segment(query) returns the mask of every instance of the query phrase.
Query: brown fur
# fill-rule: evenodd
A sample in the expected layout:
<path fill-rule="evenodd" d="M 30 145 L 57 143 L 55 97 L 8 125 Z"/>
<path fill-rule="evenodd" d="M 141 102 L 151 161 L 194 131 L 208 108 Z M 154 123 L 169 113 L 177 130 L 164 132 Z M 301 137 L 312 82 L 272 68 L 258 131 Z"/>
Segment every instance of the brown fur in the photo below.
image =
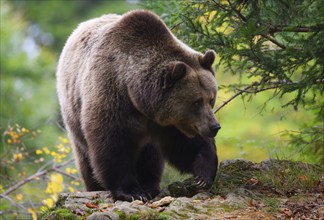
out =
<path fill-rule="evenodd" d="M 205 55 L 193 50 L 175 38 L 161 20 L 150 12 L 137 9 L 122 16 L 114 15 L 107 15 L 83 23 L 72 33 L 63 50 L 59 62 L 57 73 L 58 94 L 63 118 L 74 148 L 80 172 L 88 190 L 111 190 L 115 199 L 128 200 L 135 198 L 151 198 L 158 193 L 164 158 L 181 171 L 193 173 L 199 182 L 210 186 L 214 178 L 217 167 L 217 159 L 213 138 L 219 127 L 212 110 L 216 96 L 216 81 L 211 66 L 215 58 L 214 51 L 207 51 Z"/>

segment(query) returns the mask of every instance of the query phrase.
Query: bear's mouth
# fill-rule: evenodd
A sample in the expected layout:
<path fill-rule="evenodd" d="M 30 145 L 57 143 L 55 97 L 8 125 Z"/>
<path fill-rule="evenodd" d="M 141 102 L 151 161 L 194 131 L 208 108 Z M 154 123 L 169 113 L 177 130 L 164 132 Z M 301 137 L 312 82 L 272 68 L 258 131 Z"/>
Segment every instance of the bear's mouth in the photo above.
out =
<path fill-rule="evenodd" d="M 184 134 L 184 135 L 190 139 L 194 138 L 198 133 L 199 133 L 197 128 L 195 127 L 197 126 L 191 127 L 183 127 L 181 126 L 177 128 Z"/>

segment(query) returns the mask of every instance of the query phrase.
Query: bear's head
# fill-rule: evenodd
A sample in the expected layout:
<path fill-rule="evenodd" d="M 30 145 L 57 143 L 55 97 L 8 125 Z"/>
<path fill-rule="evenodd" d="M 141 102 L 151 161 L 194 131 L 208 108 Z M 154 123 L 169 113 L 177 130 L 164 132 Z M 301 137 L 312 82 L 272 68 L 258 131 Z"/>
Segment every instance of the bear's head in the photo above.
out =
<path fill-rule="evenodd" d="M 163 101 L 155 114 L 155 120 L 162 126 L 173 125 L 189 138 L 192 138 L 198 134 L 205 137 L 215 137 L 220 127 L 220 126 L 214 115 L 213 108 L 217 94 L 217 85 L 212 66 L 216 56 L 214 51 L 210 50 L 203 55 L 198 55 L 193 58 L 197 61 L 189 65 L 181 61 L 175 61 L 170 64 L 171 68 L 165 75 L 164 80 L 165 93 L 164 96 Z"/>

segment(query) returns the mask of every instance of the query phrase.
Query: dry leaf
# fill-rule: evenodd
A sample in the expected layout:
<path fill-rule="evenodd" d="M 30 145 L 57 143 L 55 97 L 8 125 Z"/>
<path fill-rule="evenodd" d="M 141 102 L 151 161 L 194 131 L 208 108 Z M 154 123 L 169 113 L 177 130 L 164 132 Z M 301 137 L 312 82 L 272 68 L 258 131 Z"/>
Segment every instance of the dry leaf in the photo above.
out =
<path fill-rule="evenodd" d="M 86 203 L 86 205 L 85 203 L 86 207 L 91 208 L 96 208 L 99 206 L 97 204 L 93 203 Z"/>
<path fill-rule="evenodd" d="M 289 208 L 282 208 L 278 210 L 286 216 L 284 217 L 292 217 L 293 213 L 292 212 Z"/>

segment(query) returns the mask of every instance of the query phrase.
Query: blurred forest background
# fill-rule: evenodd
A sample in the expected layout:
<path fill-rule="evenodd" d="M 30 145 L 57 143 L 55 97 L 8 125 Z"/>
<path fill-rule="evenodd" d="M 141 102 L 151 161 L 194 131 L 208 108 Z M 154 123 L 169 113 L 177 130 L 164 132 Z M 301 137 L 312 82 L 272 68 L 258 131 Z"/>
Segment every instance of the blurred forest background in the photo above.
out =
<path fill-rule="evenodd" d="M 36 219 L 37 213 L 53 205 L 59 193 L 65 191 L 73 192 L 82 188 L 73 160 L 70 146 L 61 122 L 55 87 L 55 72 L 57 60 L 67 38 L 80 22 L 108 13 L 122 14 L 132 9 L 147 8 L 158 13 L 177 37 L 200 52 L 205 52 L 209 47 L 217 52 L 216 72 L 219 88 L 215 109 L 222 128 L 217 137 L 217 149 L 220 160 L 236 158 L 243 158 L 257 162 L 269 158 L 299 160 L 310 163 L 324 164 L 324 114 L 323 107 L 324 75 L 323 70 L 324 48 L 324 16 L 322 0 L 286 1 L 245 1 L 211 0 L 202 1 L 186 0 L 180 1 L 172 0 L 164 1 L 116 0 L 66 1 L 0 0 L 1 18 L 1 122 L 0 165 L 1 169 L 0 198 L 0 217 L 4 219 L 16 218 L 20 219 L 31 218 Z M 176 174 L 168 168 L 164 178 L 163 185 L 176 180 Z"/>

